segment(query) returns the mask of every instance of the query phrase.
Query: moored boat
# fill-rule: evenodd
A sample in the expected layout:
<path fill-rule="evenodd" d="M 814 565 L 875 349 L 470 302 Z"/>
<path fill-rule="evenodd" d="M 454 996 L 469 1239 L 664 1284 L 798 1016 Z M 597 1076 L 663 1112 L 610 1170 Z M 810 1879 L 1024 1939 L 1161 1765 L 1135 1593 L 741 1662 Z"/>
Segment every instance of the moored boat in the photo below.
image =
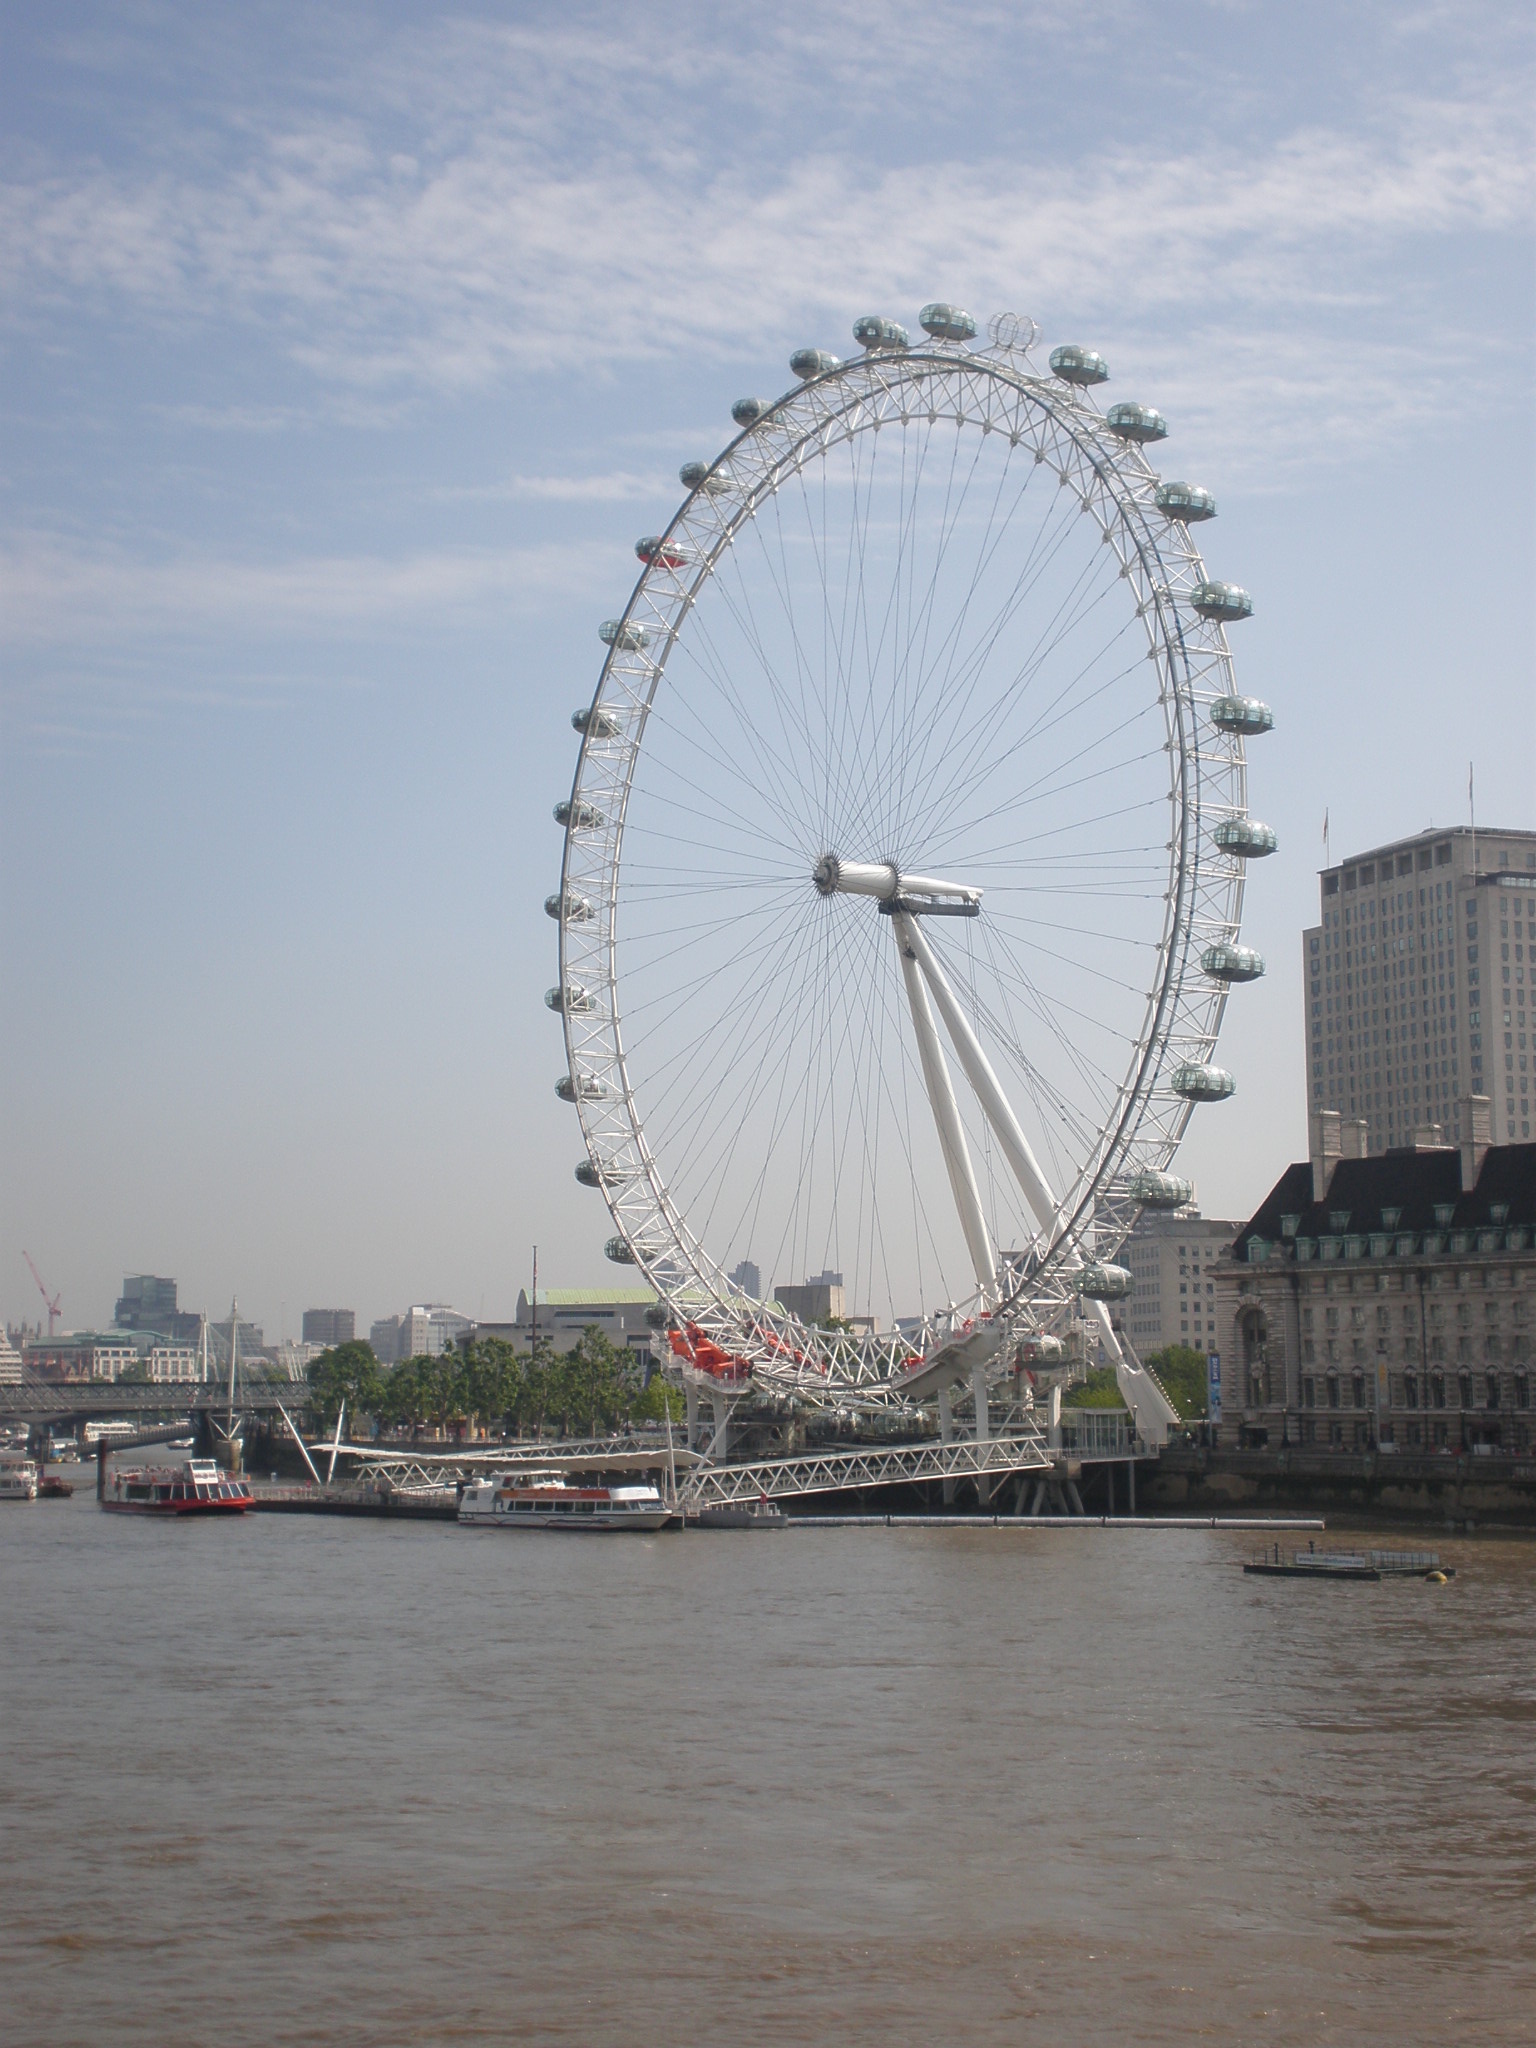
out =
<path fill-rule="evenodd" d="M 227 1473 L 213 1460 L 189 1459 L 179 1466 L 145 1467 L 120 1470 L 105 1475 L 97 1494 L 101 1506 L 112 1511 L 167 1516 L 241 1514 L 252 1505 L 253 1495 L 247 1480 Z"/>
<path fill-rule="evenodd" d="M 664 1527 L 673 1516 L 654 1485 L 576 1486 L 557 1473 L 502 1473 L 467 1485 L 459 1503 L 458 1520 L 465 1525 L 595 1532 L 654 1531 Z"/>
<path fill-rule="evenodd" d="M 0 1499 L 36 1499 L 38 1492 L 38 1466 L 30 1458 L 12 1453 L 0 1453 Z"/>

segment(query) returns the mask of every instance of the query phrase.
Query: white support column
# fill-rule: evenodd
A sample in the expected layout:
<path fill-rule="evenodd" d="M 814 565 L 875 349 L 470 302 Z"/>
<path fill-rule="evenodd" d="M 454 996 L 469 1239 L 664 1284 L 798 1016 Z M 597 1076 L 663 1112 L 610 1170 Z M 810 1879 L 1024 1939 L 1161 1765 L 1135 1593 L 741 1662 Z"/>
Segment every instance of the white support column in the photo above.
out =
<path fill-rule="evenodd" d="M 919 967 L 918 945 L 927 950 L 910 917 L 895 913 L 891 919 L 919 1048 L 925 1084 L 935 1118 L 950 1183 L 979 1287 L 988 1292 L 996 1285 L 996 1262 L 949 1072 Z"/>
<path fill-rule="evenodd" d="M 1050 1232 L 1056 1224 L 1058 1205 L 991 1065 L 916 919 L 892 919 L 907 928 L 911 948 L 933 995 L 963 1067 L 1042 1231 Z"/>
<path fill-rule="evenodd" d="M 990 1423 L 986 1363 L 980 1361 L 973 1367 L 972 1385 L 975 1414 L 975 1438 L 978 1444 L 990 1441 Z M 978 1474 L 977 1479 L 978 1496 L 982 1506 L 989 1505 L 991 1500 L 991 1480 L 984 1474 Z"/>
<path fill-rule="evenodd" d="M 951 1395 L 947 1383 L 938 1389 L 938 1407 L 941 1443 L 950 1443 L 954 1438 L 954 1432 Z M 955 1496 L 955 1482 L 952 1477 L 941 1480 L 942 1503 L 947 1506 L 952 1504 Z"/>

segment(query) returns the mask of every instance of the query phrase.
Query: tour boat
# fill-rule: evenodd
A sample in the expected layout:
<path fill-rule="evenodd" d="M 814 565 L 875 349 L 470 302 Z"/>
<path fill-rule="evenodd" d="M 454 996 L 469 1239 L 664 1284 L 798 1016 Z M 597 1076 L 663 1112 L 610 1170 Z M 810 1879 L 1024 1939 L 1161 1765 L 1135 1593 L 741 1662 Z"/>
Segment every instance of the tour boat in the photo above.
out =
<path fill-rule="evenodd" d="M 247 1480 L 227 1473 L 213 1460 L 188 1459 L 181 1466 L 126 1469 L 106 1474 L 97 1494 L 102 1507 L 119 1512 L 172 1516 L 242 1513 L 252 1505 L 253 1495 Z"/>
<path fill-rule="evenodd" d="M 647 1484 L 584 1487 L 570 1484 L 557 1473 L 506 1473 L 470 1483 L 461 1497 L 457 1520 L 466 1525 L 581 1531 L 655 1531 L 673 1518 L 657 1487 Z"/>
<path fill-rule="evenodd" d="M 36 1499 L 38 1492 L 38 1467 L 33 1460 L 13 1453 L 0 1453 L 0 1499 Z"/>

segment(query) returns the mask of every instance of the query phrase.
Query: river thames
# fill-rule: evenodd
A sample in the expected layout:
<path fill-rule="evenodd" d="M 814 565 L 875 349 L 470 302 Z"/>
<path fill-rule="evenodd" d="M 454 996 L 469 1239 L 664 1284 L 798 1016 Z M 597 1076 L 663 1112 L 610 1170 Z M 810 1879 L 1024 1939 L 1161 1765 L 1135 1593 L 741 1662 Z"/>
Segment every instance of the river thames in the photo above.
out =
<path fill-rule="evenodd" d="M 1254 1537 L 1197 1531 L 795 1530 L 602 1539 L 257 1515 L 226 1525 L 162 1526 L 101 1515 L 86 1474 L 74 1501 L 0 1505 L 6 1885 L 0 1929 L 0 2024 L 10 2044 L 681 2043 L 819 2044 L 1524 2042 L 1536 2028 L 1536 1543 L 1522 1539 L 1429 1537 L 1458 1575 L 1446 1586 L 1245 1580 Z"/>

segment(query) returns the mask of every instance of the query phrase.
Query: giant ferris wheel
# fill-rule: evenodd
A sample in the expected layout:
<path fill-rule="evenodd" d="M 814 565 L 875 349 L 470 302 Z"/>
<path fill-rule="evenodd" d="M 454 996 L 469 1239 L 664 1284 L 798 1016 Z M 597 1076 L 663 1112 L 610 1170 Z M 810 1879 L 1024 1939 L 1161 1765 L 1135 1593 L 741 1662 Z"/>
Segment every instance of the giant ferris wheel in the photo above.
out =
<path fill-rule="evenodd" d="M 1203 487 L 1162 479 L 1150 460 L 1168 427 L 1147 405 L 1097 401 L 1109 369 L 1095 351 L 1065 344 L 1037 363 L 1035 323 L 999 315 L 984 346 L 968 313 L 937 303 L 921 311 L 922 340 L 878 316 L 857 321 L 853 360 L 806 348 L 789 359 L 798 385 L 778 400 L 740 399 L 726 448 L 681 470 L 685 495 L 666 530 L 636 543 L 642 569 L 624 613 L 600 628 L 607 652 L 580 733 L 559 890 L 560 980 L 547 999 L 563 1018 L 567 1061 L 558 1092 L 576 1108 L 586 1148 L 576 1176 L 608 1202 L 611 1258 L 646 1275 L 685 1374 L 835 1406 L 902 1405 L 934 1389 L 945 1357 L 1049 1357 L 1065 1330 L 1086 1328 L 1126 1376 L 1138 1373 L 1107 1306 L 1130 1287 L 1116 1256 L 1141 1209 L 1182 1206 L 1192 1190 L 1170 1169 L 1192 1109 L 1234 1092 L 1214 1053 L 1227 993 L 1265 968 L 1239 937 L 1245 866 L 1276 842 L 1248 813 L 1243 741 L 1270 728 L 1268 707 L 1236 691 L 1226 629 L 1252 611 L 1246 591 L 1208 575 L 1192 532 L 1217 510 Z M 841 1280 L 842 1326 L 828 1329 L 781 1306 L 781 1290 L 833 1274 Z"/>

